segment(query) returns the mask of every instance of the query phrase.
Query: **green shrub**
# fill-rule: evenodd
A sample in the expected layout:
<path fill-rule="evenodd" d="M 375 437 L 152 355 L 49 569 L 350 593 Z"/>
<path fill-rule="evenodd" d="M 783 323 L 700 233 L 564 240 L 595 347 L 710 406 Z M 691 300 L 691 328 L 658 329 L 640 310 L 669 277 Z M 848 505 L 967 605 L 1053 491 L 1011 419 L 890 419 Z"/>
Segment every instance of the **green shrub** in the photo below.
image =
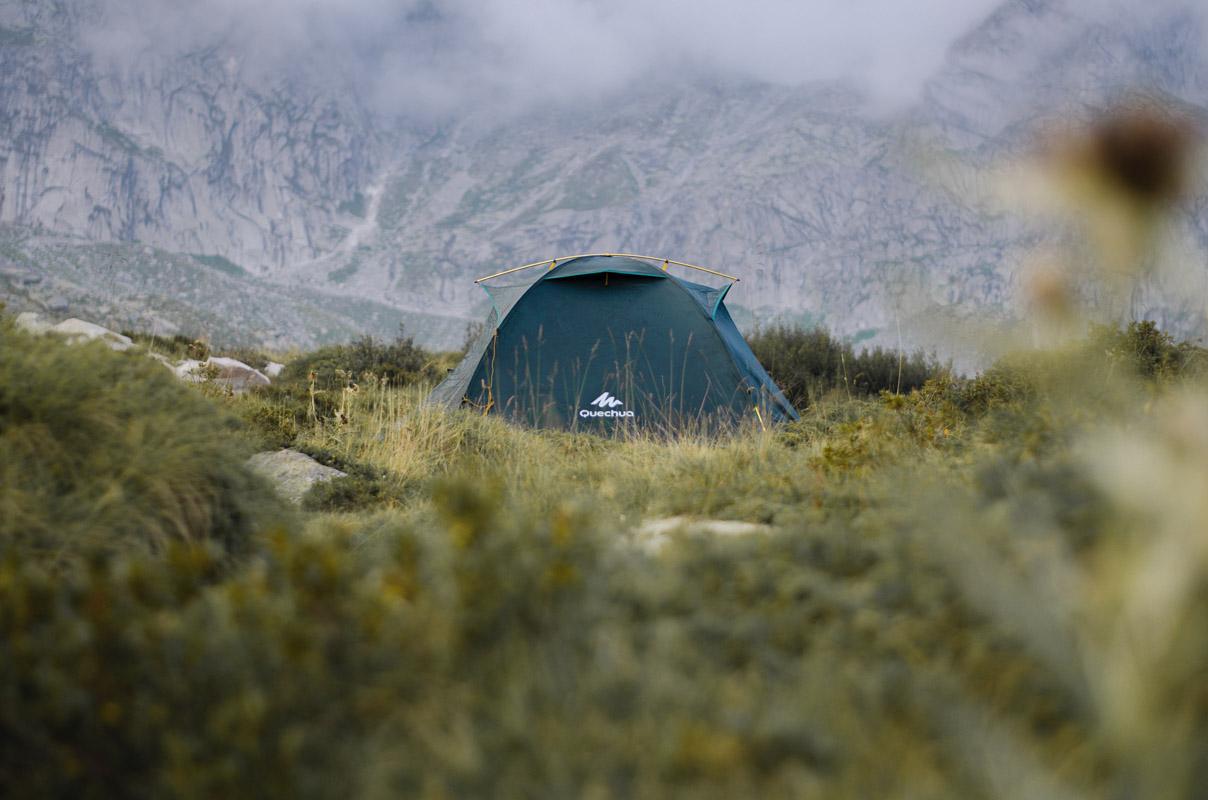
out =
<path fill-rule="evenodd" d="M 965 383 L 961 389 L 958 403 L 962 410 L 973 415 L 981 415 L 993 410 L 1021 403 L 1035 396 L 1037 389 L 1034 376 L 1030 376 L 1026 366 L 1015 361 L 1004 359 Z"/>
<path fill-rule="evenodd" d="M 1110 365 L 1124 368 L 1147 380 L 1167 380 L 1187 375 L 1203 375 L 1208 364 L 1208 351 L 1186 342 L 1176 343 L 1170 335 L 1160 330 L 1153 321 L 1130 322 L 1124 329 L 1107 326 L 1093 326 L 1090 337 L 1092 346 L 1104 352 Z"/>
<path fill-rule="evenodd" d="M 348 344 L 327 346 L 289 361 L 282 373 L 280 383 L 301 386 L 309 385 L 313 374 L 316 388 L 329 391 L 341 389 L 353 382 L 360 381 L 366 373 L 397 387 L 423 380 L 431 381 L 444 378 L 434 356 L 417 345 L 401 332 L 393 342 L 383 343 L 368 335 Z"/>
<path fill-rule="evenodd" d="M 279 510 L 273 495 L 244 465 L 247 452 L 238 435 L 238 422 L 182 383 L 161 365 L 137 353 L 116 353 L 99 343 L 67 345 L 55 337 L 35 337 L 0 322 L 0 550 L 10 555 L 59 562 L 96 548 L 162 551 L 170 541 L 214 541 L 231 555 L 247 552 L 252 531 Z"/>
<path fill-rule="evenodd" d="M 256 536 L 251 556 L 229 565 L 214 540 L 169 539 L 163 546 L 112 547 L 49 565 L 40 554 L 8 547 L 0 572 L 0 796 L 381 797 L 1193 797 L 1203 782 L 1208 711 L 1199 696 L 1208 650 L 1201 624 L 1208 595 L 1208 553 L 1202 545 L 1208 423 L 1202 387 L 1141 380 L 1096 345 L 1005 360 L 968 382 L 939 370 L 908 393 L 817 401 L 798 423 L 769 430 L 620 440 L 514 428 L 498 420 L 422 407 L 422 389 L 363 384 L 341 426 L 296 421 L 309 389 L 297 383 L 221 400 L 272 433 L 351 476 L 312 489 L 306 507 L 340 513 Z M 88 474 L 61 451 L 146 439 L 140 416 L 169 396 L 176 414 L 217 414 L 199 392 L 161 387 L 131 359 L 95 347 L 72 350 L 69 377 L 52 391 L 85 419 L 88 441 L 42 436 L 22 464 L 65 476 Z M 132 470 L 170 474 L 180 454 L 165 431 L 157 456 L 122 457 Z M 767 524 L 686 531 L 663 527 L 668 514 Z M 139 400 L 105 394 L 94 375 L 116 365 Z M 0 420 L 24 419 L 40 408 L 14 405 L 4 381 Z M 59 495 L 46 493 L 21 513 L 58 514 Z M 55 411 L 30 428 L 64 429 Z M 121 523 L 98 513 L 96 521 L 111 537 Z M 399 511 L 348 514 L 384 504 Z M 114 404 L 139 411 L 111 418 Z M 299 390 L 288 403 L 271 393 Z"/>
<path fill-rule="evenodd" d="M 234 409 L 256 435 L 257 450 L 270 450 L 291 447 L 299 432 L 307 423 L 308 410 L 287 393 L 260 390 L 252 393 L 234 404 Z"/>
<path fill-rule="evenodd" d="M 347 473 L 345 477 L 317 483 L 303 496 L 302 505 L 306 511 L 327 512 L 342 512 L 363 511 L 401 505 L 414 491 L 408 491 L 399 478 L 382 469 L 348 459 L 333 451 L 303 442 L 296 448 L 320 463 Z"/>
<path fill-rule="evenodd" d="M 837 391 L 851 396 L 874 397 L 884 391 L 906 393 L 921 386 L 941 369 L 936 361 L 920 352 L 907 355 L 877 348 L 856 352 L 851 344 L 835 338 L 823 328 L 805 329 L 783 325 L 777 325 L 759 331 L 748 339 L 752 350 L 792 403 L 800 409 L 807 407 L 829 393 Z"/>
<path fill-rule="evenodd" d="M 0 686 L 21 688 L 0 694 L 0 793 L 51 796 L 332 797 L 365 796 L 633 797 L 904 796 L 925 785 L 929 797 L 970 797 L 960 770 L 936 755 L 945 742 L 927 706 L 936 689 L 928 669 L 907 669 L 920 660 L 980 672 L 986 704 L 1032 723 L 1060 750 L 1079 740 L 1042 732 L 1055 681 L 962 612 L 935 573 L 903 560 L 894 538 L 859 523 L 852 531 L 811 525 L 753 537 L 689 536 L 669 540 L 656 557 L 623 542 L 572 503 L 543 511 L 506 501 L 500 487 L 453 480 L 435 487 L 433 512 L 409 522 L 393 514 L 323 524 L 301 535 L 272 535 L 258 559 L 215 584 L 216 564 L 203 548 L 177 545 L 159 562 L 137 554 L 74 566 L 56 578 L 31 564 L 0 563 Z"/>

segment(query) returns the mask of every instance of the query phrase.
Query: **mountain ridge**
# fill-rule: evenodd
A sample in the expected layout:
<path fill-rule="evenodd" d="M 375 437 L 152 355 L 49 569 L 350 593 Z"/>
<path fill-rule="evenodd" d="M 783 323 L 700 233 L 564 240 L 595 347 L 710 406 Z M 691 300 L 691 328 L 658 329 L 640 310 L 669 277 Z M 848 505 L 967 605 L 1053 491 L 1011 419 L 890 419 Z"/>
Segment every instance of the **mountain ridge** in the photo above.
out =
<path fill-rule="evenodd" d="M 871 109 L 857 88 L 834 83 L 784 87 L 730 79 L 662 86 L 494 119 L 394 122 L 371 109 L 339 70 L 310 81 L 303 71 L 269 82 L 219 47 L 174 58 L 151 54 L 122 76 L 79 48 L 64 48 L 66 29 L 88 24 L 78 16 L 53 22 L 5 11 L 0 66 L 21 79 L 0 90 L 0 127 L 10 145 L 0 145 L 0 222 L 20 229 L 222 259 L 259 281 L 249 293 L 279 285 L 393 306 L 422 342 L 452 347 L 461 340 L 450 320 L 473 321 L 487 304 L 472 279 L 508 266 L 573 252 L 644 251 L 739 272 L 744 280 L 732 301 L 739 322 L 747 327 L 777 319 L 824 324 L 846 337 L 897 337 L 904 324 L 911 343 L 924 341 L 911 322 L 944 307 L 957 313 L 1010 317 L 1020 264 L 1044 235 L 1029 221 L 987 206 L 943 172 L 980 170 L 1026 148 L 1039 120 L 1100 108 L 1129 87 L 1152 86 L 1200 109 L 1208 105 L 1208 66 L 1196 46 L 1202 19 L 1176 6 L 1123 21 L 1067 3 L 1009 1 L 959 40 L 912 108 L 887 114 Z M 1197 253 L 1208 248 L 1202 197 L 1188 203 Z M 304 319 L 279 330 L 318 341 Z M 1168 323 L 1186 329 L 1203 323 L 1168 313 Z M 51 280 L 21 301 L 37 305 Z M 1161 298 L 1144 310 L 1162 318 Z M 939 157 L 939 176 L 927 161 Z"/>

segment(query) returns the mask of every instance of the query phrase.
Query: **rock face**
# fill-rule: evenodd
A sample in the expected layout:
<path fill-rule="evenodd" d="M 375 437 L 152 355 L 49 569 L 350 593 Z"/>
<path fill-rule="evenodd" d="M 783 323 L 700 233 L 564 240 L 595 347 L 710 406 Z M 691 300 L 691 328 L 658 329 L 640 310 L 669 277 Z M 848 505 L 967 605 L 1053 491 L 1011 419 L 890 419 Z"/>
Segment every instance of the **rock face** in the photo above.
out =
<path fill-rule="evenodd" d="M 274 485 L 281 496 L 294 503 L 300 503 L 303 496 L 314 484 L 340 477 L 345 477 L 346 473 L 323 465 L 302 453 L 287 449 L 283 449 L 278 451 L 259 453 L 251 457 L 248 463 L 253 470 L 267 479 Z"/>
<path fill-rule="evenodd" d="M 1191 0 L 1157 4 L 1151 13 L 1106 15 L 1107 4 L 1057 0 L 1009 0 L 955 44 L 917 103 L 897 114 L 874 113 L 848 86 L 817 84 L 794 88 L 731 80 L 628 92 L 614 101 L 493 120 L 464 115 L 439 125 L 377 116 L 352 86 L 320 62 L 282 78 L 256 74 L 221 43 L 174 56 L 142 54 L 121 71 L 106 66 L 81 44 L 102 0 L 0 4 L 0 246 L 16 230 L 28 264 L 0 274 L 0 290 L 39 295 L 30 306 L 83 307 L 97 298 L 124 304 L 123 315 L 152 306 L 199 334 L 238 318 L 250 342 L 279 347 L 351 338 L 357 326 L 381 336 L 403 322 L 420 343 L 455 348 L 469 319 L 480 318 L 489 302 L 471 279 L 517 263 L 578 252 L 629 250 L 717 266 L 743 276 L 728 302 L 742 326 L 779 316 L 856 337 L 884 336 L 940 305 L 983 314 L 1009 308 L 1021 265 L 1040 237 L 1036 229 L 988 204 L 980 168 L 1029 146 L 1032 132 L 1050 115 L 1102 106 L 1127 87 L 1148 86 L 1203 114 L 1208 106 L 1208 58 L 1202 41 L 1204 14 Z M 1148 294 L 1134 311 L 1185 335 L 1203 319 Z M 1194 198 L 1186 218 L 1188 262 L 1203 265 L 1208 247 L 1208 200 Z M 341 301 L 317 295 L 280 299 L 302 289 L 340 293 Z M 46 279 L 26 284 L 33 264 Z"/>
<path fill-rule="evenodd" d="M 264 82 L 241 75 L 238 55 L 214 47 L 171 58 L 147 53 L 120 67 L 102 62 L 85 45 L 91 27 L 103 22 L 104 2 L 75 0 L 67 3 L 5 3 L 0 14 L 0 174 L 0 223 L 37 227 L 100 241 L 138 241 L 176 252 L 206 254 L 228 269 L 269 270 L 310 259 L 337 246 L 352 215 L 341 211 L 372 180 L 377 160 L 376 134 L 352 91 L 313 75 L 311 80 Z"/>

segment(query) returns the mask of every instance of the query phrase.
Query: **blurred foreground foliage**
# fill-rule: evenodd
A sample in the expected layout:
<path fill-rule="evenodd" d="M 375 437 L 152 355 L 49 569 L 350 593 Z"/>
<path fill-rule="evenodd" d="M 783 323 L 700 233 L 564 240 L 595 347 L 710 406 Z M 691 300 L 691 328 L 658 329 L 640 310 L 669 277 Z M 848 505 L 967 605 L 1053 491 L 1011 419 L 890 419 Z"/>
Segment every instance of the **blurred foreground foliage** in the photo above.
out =
<path fill-rule="evenodd" d="M 1203 621 L 1208 610 L 1208 395 L 1200 376 L 1203 353 L 1144 324 L 1096 332 L 1069 348 L 1008 358 L 971 380 L 934 370 L 909 392 L 816 397 L 801 421 L 766 433 L 619 439 L 517 429 L 490 418 L 423 407 L 423 387 L 365 378 L 317 420 L 270 392 L 215 398 L 175 385 L 161 366 L 107 351 L 27 338 L 1 351 L 0 437 L 30 437 L 31 446 L 0 449 L 5 534 L 0 585 L 0 795 L 106 797 L 916 797 L 1191 798 L 1208 782 L 1208 636 Z M 186 536 L 161 533 L 179 473 L 239 509 L 261 490 L 242 473 L 240 441 L 278 436 L 285 417 L 294 421 L 287 442 L 351 473 L 308 494 L 309 515 L 220 516 Z M 682 515 L 749 523 L 742 533 L 650 532 L 648 520 Z M 125 490 L 126 503 L 108 501 L 113 473 L 165 482 L 164 491 Z M 34 468 L 46 483 L 9 483 Z M 26 500 L 9 486 L 48 487 Z M 57 497 L 101 498 L 78 507 Z"/>
<path fill-rule="evenodd" d="M 161 365 L 139 354 L 115 354 L 99 342 L 69 347 L 56 339 L 25 334 L 0 317 L 0 523 L 0 556 L 60 563 L 92 549 L 114 552 L 165 551 L 171 542 L 211 543 L 231 557 L 249 553 L 251 535 L 281 513 L 280 501 L 243 464 L 250 451 L 235 434 L 239 422 L 184 385 Z"/>

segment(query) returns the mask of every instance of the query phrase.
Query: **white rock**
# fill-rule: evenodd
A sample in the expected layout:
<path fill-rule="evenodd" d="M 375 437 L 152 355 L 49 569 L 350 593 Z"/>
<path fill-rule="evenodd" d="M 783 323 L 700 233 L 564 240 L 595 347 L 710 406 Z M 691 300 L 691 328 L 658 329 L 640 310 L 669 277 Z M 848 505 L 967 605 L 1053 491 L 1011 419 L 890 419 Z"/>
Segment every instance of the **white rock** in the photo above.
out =
<path fill-rule="evenodd" d="M 37 334 L 41 334 L 47 332 L 52 326 L 42 318 L 37 312 L 23 312 L 17 316 L 15 322 L 18 327 L 30 333 Z"/>
<path fill-rule="evenodd" d="M 175 372 L 176 369 L 172 362 L 166 357 L 161 354 L 153 352 L 147 352 L 146 355 L 164 365 L 169 369 Z"/>
<path fill-rule="evenodd" d="M 66 336 L 72 341 L 91 340 L 101 340 L 114 350 L 126 350 L 133 346 L 133 342 L 130 338 L 112 331 L 99 325 L 75 318 L 70 318 L 50 328 L 51 332 Z"/>
<path fill-rule="evenodd" d="M 279 376 L 285 365 L 280 363 L 270 361 L 265 367 L 264 372 L 269 378 L 276 378 Z"/>
<path fill-rule="evenodd" d="M 772 525 L 739 521 L 699 519 L 683 516 L 645 520 L 634 532 L 634 537 L 638 545 L 652 552 L 657 552 L 670 542 L 672 535 L 679 533 L 690 535 L 717 536 L 742 536 L 766 533 L 773 531 Z"/>
<path fill-rule="evenodd" d="M 201 382 L 209 380 L 216 385 L 231 389 L 234 393 L 239 394 L 258 386 L 267 386 L 272 383 L 265 375 L 246 364 L 235 359 L 222 357 L 210 357 L 204 362 L 192 359 L 179 362 L 173 369 L 181 380 L 189 382 Z"/>
<path fill-rule="evenodd" d="M 314 484 L 346 476 L 342 471 L 323 465 L 306 455 L 295 450 L 284 449 L 274 452 L 264 452 L 253 455 L 248 462 L 251 469 L 269 480 L 281 496 L 294 503 L 300 503 L 302 498 Z"/>
<path fill-rule="evenodd" d="M 235 359 L 222 357 L 210 357 L 205 364 L 216 373 L 215 382 L 229 387 L 237 393 L 259 386 L 267 386 L 272 383 L 267 376 L 246 364 Z"/>
<path fill-rule="evenodd" d="M 202 373 L 203 362 L 197 360 L 187 359 L 176 364 L 173 369 L 179 379 L 189 382 L 200 382 L 206 378 Z"/>

